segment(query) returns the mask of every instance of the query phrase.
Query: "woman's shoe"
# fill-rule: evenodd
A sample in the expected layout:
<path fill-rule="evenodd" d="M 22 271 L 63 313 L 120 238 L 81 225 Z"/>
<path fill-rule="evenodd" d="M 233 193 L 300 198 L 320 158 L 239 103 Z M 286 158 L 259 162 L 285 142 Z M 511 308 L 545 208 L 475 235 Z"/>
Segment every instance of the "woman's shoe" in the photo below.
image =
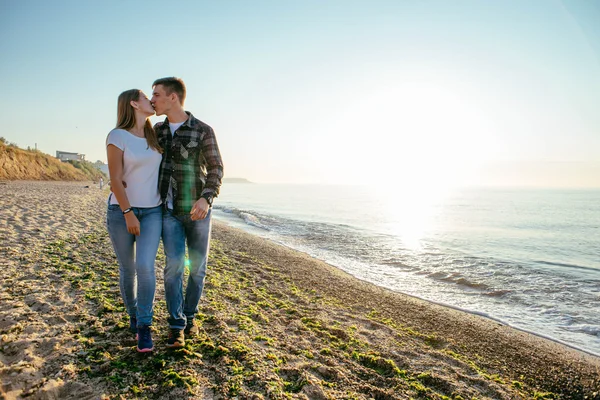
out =
<path fill-rule="evenodd" d="M 138 328 L 137 351 L 140 352 L 149 352 L 153 351 L 153 343 L 151 335 L 151 331 L 150 326 L 143 326 Z"/>

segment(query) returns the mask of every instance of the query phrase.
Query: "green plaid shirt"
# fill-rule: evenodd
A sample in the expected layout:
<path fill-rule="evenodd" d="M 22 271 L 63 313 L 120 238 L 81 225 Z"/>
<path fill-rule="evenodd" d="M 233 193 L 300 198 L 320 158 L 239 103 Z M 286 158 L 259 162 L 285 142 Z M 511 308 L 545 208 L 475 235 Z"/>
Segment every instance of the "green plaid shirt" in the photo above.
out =
<path fill-rule="evenodd" d="M 177 215 L 187 214 L 198 199 L 205 194 L 210 194 L 214 197 L 218 196 L 223 174 L 223 164 L 214 132 L 210 126 L 198 120 L 190 113 L 186 111 L 189 117 L 172 135 L 170 129 L 168 118 L 154 126 L 160 145 L 164 151 L 159 174 L 159 191 L 163 202 L 165 204 L 170 183 L 172 185 L 173 203 L 173 213 Z"/>

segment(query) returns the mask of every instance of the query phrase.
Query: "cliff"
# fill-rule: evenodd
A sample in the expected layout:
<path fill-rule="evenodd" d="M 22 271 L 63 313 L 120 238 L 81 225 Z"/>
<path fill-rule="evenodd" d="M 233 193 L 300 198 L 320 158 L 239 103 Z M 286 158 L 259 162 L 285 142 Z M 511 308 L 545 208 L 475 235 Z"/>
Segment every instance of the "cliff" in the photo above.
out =
<path fill-rule="evenodd" d="M 12 144 L 7 143 L 4 138 L 0 138 L 0 180 L 34 180 L 57 181 L 97 181 L 101 177 L 107 180 L 107 177 L 100 171 L 94 167 L 92 163 L 86 161 L 62 162 L 51 156 L 36 150 L 24 150 Z"/>

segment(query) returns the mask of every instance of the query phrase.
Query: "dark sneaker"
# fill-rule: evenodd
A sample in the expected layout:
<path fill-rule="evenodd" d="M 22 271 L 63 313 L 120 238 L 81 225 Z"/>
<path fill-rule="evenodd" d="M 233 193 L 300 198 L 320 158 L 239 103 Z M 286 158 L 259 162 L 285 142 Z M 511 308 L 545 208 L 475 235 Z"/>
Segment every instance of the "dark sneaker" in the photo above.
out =
<path fill-rule="evenodd" d="M 184 331 L 185 337 L 190 337 L 198 335 L 199 331 L 199 329 L 195 322 L 194 318 L 188 318 L 187 321 L 186 326 Z"/>
<path fill-rule="evenodd" d="M 129 329 L 131 333 L 136 334 L 137 334 L 137 321 L 136 317 L 131 317 L 130 315 L 130 324 Z"/>
<path fill-rule="evenodd" d="M 137 351 L 140 352 L 150 352 L 154 350 L 150 326 L 143 326 L 138 328 Z"/>
<path fill-rule="evenodd" d="M 170 328 L 169 334 L 166 346 L 168 348 L 180 348 L 184 346 L 185 344 L 184 330 L 182 329 L 174 328 Z"/>

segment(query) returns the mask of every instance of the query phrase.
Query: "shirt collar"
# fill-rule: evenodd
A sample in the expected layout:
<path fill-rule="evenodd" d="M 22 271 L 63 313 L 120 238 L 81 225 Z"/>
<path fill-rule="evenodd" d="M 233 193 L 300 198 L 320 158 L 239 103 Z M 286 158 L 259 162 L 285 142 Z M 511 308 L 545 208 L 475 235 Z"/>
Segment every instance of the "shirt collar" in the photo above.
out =
<path fill-rule="evenodd" d="M 185 126 L 189 128 L 193 128 L 192 123 L 194 117 L 191 112 L 187 111 L 184 112 L 188 115 L 188 119 L 181 125 L 184 126 Z M 169 122 L 168 117 L 166 117 L 164 121 L 163 127 L 164 126 L 169 127 L 170 120 Z"/>

